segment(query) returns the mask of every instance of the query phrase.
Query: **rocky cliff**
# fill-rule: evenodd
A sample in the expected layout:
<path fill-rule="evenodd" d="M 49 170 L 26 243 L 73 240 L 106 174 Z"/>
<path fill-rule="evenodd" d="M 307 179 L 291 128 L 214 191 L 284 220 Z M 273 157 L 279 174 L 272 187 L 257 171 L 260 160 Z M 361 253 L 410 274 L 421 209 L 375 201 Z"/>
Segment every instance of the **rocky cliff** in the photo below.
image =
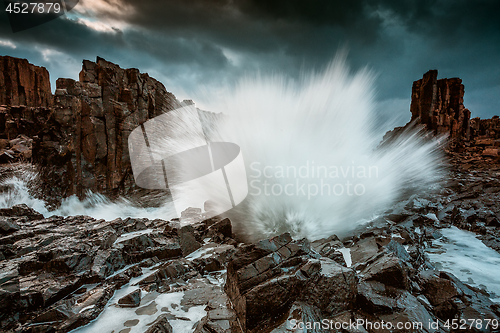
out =
<path fill-rule="evenodd" d="M 428 128 L 434 131 L 438 134 L 449 134 L 450 138 L 468 139 L 470 134 L 470 127 L 469 123 L 470 117 L 470 111 L 464 107 L 463 102 L 464 90 L 464 86 L 461 79 L 457 78 L 445 79 L 437 79 L 438 70 L 431 70 L 424 74 L 423 78 L 414 82 L 412 89 L 412 97 L 410 109 L 412 116 L 411 120 L 413 121 L 419 118 L 422 123 L 427 125 Z"/>
<path fill-rule="evenodd" d="M 58 126 L 57 132 L 48 131 L 34 142 L 34 161 L 40 166 L 52 169 L 47 176 L 52 178 L 54 163 L 60 162 L 59 174 L 66 174 L 66 186 L 72 186 L 71 193 L 81 196 L 85 190 L 109 194 L 116 194 L 135 188 L 129 160 L 127 139 L 131 131 L 149 119 L 175 108 L 179 103 L 173 94 L 169 93 L 161 83 L 136 69 L 124 69 L 99 57 L 96 62 L 84 61 L 79 81 L 68 79 L 57 79 L 54 101 L 54 119 Z"/>
<path fill-rule="evenodd" d="M 48 71 L 44 68 L 30 64 L 26 59 L 22 59 L 5 56 L 0 56 L 0 105 L 19 105 L 37 107 L 46 107 L 51 106 L 53 102 Z"/>
<path fill-rule="evenodd" d="M 500 152 L 500 120 L 497 115 L 490 119 L 471 118 L 471 113 L 463 104 L 465 89 L 460 78 L 451 78 L 437 79 L 438 70 L 430 70 L 420 79 L 413 83 L 410 108 L 411 114 L 411 121 L 402 128 L 398 128 L 388 133 L 384 140 L 401 133 L 412 124 L 420 124 L 436 135 L 447 135 L 449 139 L 448 150 L 460 153 L 464 158 L 491 157 L 498 157 Z"/>
<path fill-rule="evenodd" d="M 5 89 L 1 98 L 2 104 L 7 104 L 0 109 L 0 118 L 6 119 L 4 127 L 0 127 L 0 137 L 10 140 L 22 135 L 33 139 L 33 161 L 40 169 L 41 180 L 49 185 L 46 190 L 45 196 L 56 200 L 75 194 L 82 197 L 85 190 L 113 195 L 135 190 L 135 186 L 130 167 L 127 142 L 129 133 L 147 120 L 175 108 L 179 103 L 173 94 L 169 93 L 161 83 L 136 69 L 124 69 L 99 57 L 96 62 L 84 60 L 79 81 L 68 79 L 57 79 L 54 97 L 50 92 L 48 72 L 43 68 L 29 64 L 26 60 L 7 57 L 1 57 L 0 64 L 4 64 L 3 78 L 0 78 L 0 84 L 4 82 Z M 11 151 L 2 160 L 7 160 L 17 152 Z M 13 145 L 4 142 L 4 148 L 9 148 Z M 19 89 L 12 89 L 14 85 Z"/>

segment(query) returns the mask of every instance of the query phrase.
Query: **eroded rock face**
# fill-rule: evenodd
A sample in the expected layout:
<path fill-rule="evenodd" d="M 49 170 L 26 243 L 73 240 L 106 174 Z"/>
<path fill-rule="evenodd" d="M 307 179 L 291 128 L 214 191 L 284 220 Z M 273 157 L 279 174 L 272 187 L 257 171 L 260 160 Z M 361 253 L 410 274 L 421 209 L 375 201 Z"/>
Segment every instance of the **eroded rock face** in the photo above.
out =
<path fill-rule="evenodd" d="M 423 254 L 425 244 L 440 237 L 439 228 L 446 227 L 446 222 L 469 223 L 481 217 L 495 224 L 494 213 L 460 209 L 460 194 L 446 194 L 458 199 L 451 201 L 414 196 L 398 204 L 381 216 L 371 228 L 349 239 L 341 240 L 334 236 L 310 243 L 305 240 L 293 240 L 288 233 L 253 244 L 237 244 L 232 237 L 231 221 L 218 217 L 206 219 L 200 210 L 190 209 L 184 212 L 181 220 L 118 219 L 107 221 L 81 216 L 40 218 L 39 214 L 22 205 L 0 211 L 17 224 L 0 237 L 0 326 L 2 330 L 16 329 L 28 332 L 34 327 L 43 332 L 67 332 L 80 326 L 97 324 L 108 306 L 114 307 L 112 311 L 132 311 L 126 323 L 116 323 L 127 328 L 147 323 L 143 330 L 166 332 L 184 323 L 197 333 L 290 332 L 299 323 L 306 325 L 316 322 L 339 323 L 356 321 L 385 322 L 423 322 L 452 319 L 500 318 L 499 307 L 492 302 L 486 292 L 464 284 L 448 273 L 435 270 Z M 365 324 L 353 330 L 359 332 L 375 332 Z M 388 221 L 404 211 L 398 223 Z M 433 332 L 425 327 L 415 332 Z M 446 202 L 453 202 L 454 208 L 444 206 Z M 188 220 L 189 229 L 183 225 Z"/>
<path fill-rule="evenodd" d="M 76 194 L 82 196 L 84 190 L 110 194 L 125 193 L 135 190 L 135 184 L 132 176 L 128 148 L 128 137 L 131 131 L 149 119 L 173 109 L 179 105 L 174 95 L 168 92 L 161 83 L 145 74 L 141 74 L 137 69 L 124 69 L 99 57 L 96 62 L 84 61 L 80 75 L 80 81 L 69 79 L 58 79 L 53 111 L 54 130 L 48 130 L 39 136 L 34 145 L 34 162 L 43 167 L 51 168 L 50 172 L 41 176 L 49 179 L 55 176 L 63 179 L 64 186 L 59 190 L 66 195 Z"/>
<path fill-rule="evenodd" d="M 20 105 L 28 107 L 50 107 L 53 103 L 53 98 L 50 86 L 50 80 L 48 71 L 43 67 L 36 66 L 30 63 L 25 59 L 21 59 L 8 56 L 0 56 L 0 105 Z"/>
<path fill-rule="evenodd" d="M 445 135 L 449 138 L 446 150 L 459 153 L 468 158 L 474 157 L 498 161 L 500 144 L 500 120 L 497 115 L 489 119 L 471 118 L 471 112 L 463 105 L 465 89 L 460 78 L 448 78 L 438 79 L 438 70 L 431 70 L 424 74 L 422 79 L 413 82 L 410 108 L 411 116 L 411 121 L 403 127 L 398 127 L 386 133 L 383 140 L 382 146 L 389 144 L 397 137 L 405 134 L 407 130 L 413 130 L 415 124 L 421 125 L 431 133 L 438 135 Z"/>
<path fill-rule="evenodd" d="M 255 332 L 275 326 L 283 321 L 295 301 L 303 301 L 318 308 L 325 313 L 330 314 L 342 309 L 349 308 L 354 300 L 356 287 L 356 279 L 353 271 L 340 265 L 329 258 L 321 257 L 311 249 L 307 241 L 293 241 L 288 233 L 268 240 L 261 241 L 257 244 L 240 247 L 233 256 L 228 266 L 228 276 L 226 286 L 226 292 L 231 299 L 244 330 L 251 332 Z"/>
<path fill-rule="evenodd" d="M 145 332 L 146 333 L 173 333 L 172 327 L 171 326 L 168 320 L 168 315 L 164 314 L 165 315 L 160 315 L 151 325 Z"/>
<path fill-rule="evenodd" d="M 421 123 L 425 124 L 428 128 L 438 134 L 449 134 L 451 138 L 455 138 L 459 139 L 463 138 L 468 139 L 470 132 L 469 127 L 470 111 L 463 106 L 464 86 L 461 79 L 457 78 L 445 79 L 437 79 L 438 74 L 437 70 L 431 70 L 424 74 L 423 78 L 414 82 L 412 89 L 412 100 L 410 108 L 412 116 L 411 120 L 415 120 L 419 118 Z"/>
<path fill-rule="evenodd" d="M 46 187 L 44 195 L 46 200 L 52 199 L 56 205 L 62 198 L 75 194 L 82 197 L 87 190 L 108 195 L 127 194 L 137 190 L 132 174 L 128 150 L 128 137 L 131 131 L 150 119 L 180 106 L 180 102 L 158 81 L 145 74 L 140 73 L 137 69 L 123 69 L 118 66 L 101 58 L 95 62 L 84 60 L 79 81 L 61 78 L 56 81 L 56 90 L 53 97 L 50 88 L 49 75 L 46 69 L 29 64 L 27 60 L 0 56 L 0 139 L 8 141 L 0 142 L 0 163 L 14 162 L 19 160 L 32 161 L 40 168 L 41 182 L 51 185 Z"/>

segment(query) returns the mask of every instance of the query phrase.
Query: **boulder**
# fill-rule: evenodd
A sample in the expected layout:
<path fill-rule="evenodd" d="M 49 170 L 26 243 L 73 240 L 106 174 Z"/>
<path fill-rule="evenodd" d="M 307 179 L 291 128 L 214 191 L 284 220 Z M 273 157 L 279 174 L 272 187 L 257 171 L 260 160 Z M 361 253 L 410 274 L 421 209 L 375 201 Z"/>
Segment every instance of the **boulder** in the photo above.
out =
<path fill-rule="evenodd" d="M 137 289 L 123 297 L 118 300 L 118 305 L 121 307 L 137 307 L 140 305 L 141 299 L 141 289 Z"/>
<path fill-rule="evenodd" d="M 4 208 L 0 209 L 0 216 L 7 216 L 11 217 L 16 216 L 21 217 L 26 217 L 31 220 L 40 220 L 44 218 L 44 216 L 33 209 L 29 207 L 25 204 L 19 204 L 13 206 L 9 208 Z"/>
<path fill-rule="evenodd" d="M 431 70 L 424 74 L 423 78 L 413 83 L 410 110 L 412 116 L 411 121 L 417 120 L 421 123 L 426 125 L 428 129 L 433 131 L 437 134 L 447 134 L 453 139 L 468 139 L 470 131 L 470 111 L 464 107 L 463 102 L 464 90 L 464 86 L 461 79 L 457 78 L 443 79 L 437 79 L 438 70 Z"/>
<path fill-rule="evenodd" d="M 51 92 L 49 74 L 45 68 L 29 64 L 27 60 L 0 55 L 0 105 L 6 105 L 0 112 L 0 137 L 12 140 L 19 135 L 26 135 L 29 139 L 26 143 L 10 145 L 12 153 L 0 147 L 0 162 L 11 162 L 21 157 L 25 159 L 33 158 L 33 162 L 40 167 L 40 177 L 42 182 L 49 185 L 40 189 L 50 203 L 60 203 L 61 198 L 77 195 L 82 198 L 87 190 L 112 196 L 125 193 L 136 193 L 142 191 L 136 187 L 130 166 L 130 159 L 128 149 L 128 137 L 131 131 L 150 119 L 180 106 L 180 102 L 161 83 L 136 69 L 124 69 L 99 57 L 93 62 L 84 60 L 79 81 L 71 79 L 58 79 L 56 83 L 55 96 Z M 34 144 L 31 149 L 31 138 Z"/>
<path fill-rule="evenodd" d="M 299 298 L 321 310 L 324 313 L 328 315 L 334 314 L 342 310 L 350 308 L 354 302 L 357 291 L 357 278 L 354 270 L 342 266 L 328 258 L 319 258 L 320 271 L 312 277 Z M 306 271 L 302 270 L 308 274 L 309 270 Z"/>
<path fill-rule="evenodd" d="M 254 245 L 247 245 L 238 248 L 229 262 L 228 267 L 228 275 L 225 289 L 232 302 L 243 329 L 249 332 L 254 332 L 280 324 L 280 318 L 284 319 L 295 301 L 300 301 L 306 303 L 328 314 L 334 313 L 339 310 L 351 306 L 355 299 L 357 282 L 354 271 L 340 265 L 328 258 L 321 257 L 315 252 L 311 250 L 309 243 L 304 240 L 300 241 L 293 241 L 288 233 L 270 239 L 261 241 Z"/>
<path fill-rule="evenodd" d="M 496 148 L 487 148 L 483 150 L 482 155 L 485 156 L 492 157 L 496 157 L 500 154 L 498 154 L 498 149 Z"/>
<path fill-rule="evenodd" d="M 364 269 L 361 273 L 362 279 L 366 281 L 376 281 L 384 283 L 385 285 L 397 288 L 409 290 L 410 286 L 410 281 L 408 277 L 408 269 L 404 262 L 393 253 L 385 253 Z"/>
<path fill-rule="evenodd" d="M 0 234 L 7 234 L 12 233 L 20 229 L 19 225 L 14 221 L 17 219 L 6 217 L 0 216 Z"/>
<path fill-rule="evenodd" d="M 191 225 L 187 225 L 182 227 L 179 231 L 179 239 L 180 245 L 182 252 L 182 256 L 186 256 L 195 251 L 201 247 L 201 245 L 197 240 L 195 236 L 194 229 Z"/>

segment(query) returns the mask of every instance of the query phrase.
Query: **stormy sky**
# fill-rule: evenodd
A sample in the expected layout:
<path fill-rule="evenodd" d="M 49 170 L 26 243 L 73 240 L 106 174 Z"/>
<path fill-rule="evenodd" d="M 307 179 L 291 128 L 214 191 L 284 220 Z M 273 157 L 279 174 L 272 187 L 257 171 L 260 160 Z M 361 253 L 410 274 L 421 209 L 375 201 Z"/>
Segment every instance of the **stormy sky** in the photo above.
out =
<path fill-rule="evenodd" d="M 136 67 L 163 82 L 167 89 L 181 99 L 190 98 L 203 86 L 209 87 L 232 82 L 245 74 L 257 72 L 283 72 L 296 79 L 303 71 L 322 69 L 341 48 L 348 50 L 348 61 L 354 71 L 367 66 L 377 74 L 376 87 L 379 113 L 384 116 L 398 119 L 404 124 L 409 118 L 409 105 L 412 82 L 420 78 L 428 69 L 439 69 L 438 77 L 461 77 L 465 85 L 465 106 L 472 111 L 472 116 L 487 118 L 500 113 L 500 0 L 465 1 L 461 0 L 340 0 L 180 0 L 176 1 L 140 0 L 82 0 L 66 15 L 32 29 L 13 33 L 5 12 L 0 13 L 0 54 L 26 58 L 32 63 L 45 67 L 50 71 L 53 88 L 58 77 L 78 78 L 82 59 L 94 60 L 98 55 L 123 67 Z"/>

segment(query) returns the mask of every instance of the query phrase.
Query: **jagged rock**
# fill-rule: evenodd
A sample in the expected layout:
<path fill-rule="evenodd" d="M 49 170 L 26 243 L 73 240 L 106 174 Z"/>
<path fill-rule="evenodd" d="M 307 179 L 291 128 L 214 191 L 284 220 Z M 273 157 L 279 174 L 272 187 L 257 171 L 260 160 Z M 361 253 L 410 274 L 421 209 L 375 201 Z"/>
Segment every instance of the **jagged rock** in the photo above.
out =
<path fill-rule="evenodd" d="M 381 256 L 363 270 L 361 274 L 364 280 L 369 281 L 378 281 L 392 287 L 409 290 L 410 284 L 406 265 L 393 253 L 383 253 Z"/>
<path fill-rule="evenodd" d="M 286 319 L 279 326 L 272 329 L 271 333 L 276 333 L 299 332 L 299 328 L 302 324 L 306 331 L 315 333 L 318 332 L 322 332 L 321 328 L 314 327 L 315 323 L 321 323 L 325 319 L 320 310 L 314 306 L 303 302 L 295 302 L 291 307 L 287 314 Z"/>
<path fill-rule="evenodd" d="M 338 250 L 344 247 L 342 243 L 336 235 L 333 235 L 328 238 L 317 240 L 311 243 L 311 247 L 322 256 L 329 258 L 340 264 L 344 266 L 346 265 L 343 254 Z"/>
<path fill-rule="evenodd" d="M 412 99 L 410 109 L 412 116 L 412 121 L 418 119 L 430 129 L 439 134 L 449 134 L 451 138 L 468 138 L 470 133 L 469 125 L 470 111 L 464 107 L 463 103 L 464 87 L 460 78 L 443 79 L 437 79 L 437 70 L 431 70 L 424 74 L 423 78 L 413 83 L 412 92 Z"/>
<path fill-rule="evenodd" d="M 50 80 L 48 71 L 43 67 L 36 66 L 31 64 L 25 59 L 21 59 L 8 56 L 0 56 L 0 88 L 0 105 L 21 105 L 37 107 L 47 107 L 52 105 L 53 100 L 50 85 Z"/>
<path fill-rule="evenodd" d="M 429 270 L 423 271 L 418 275 L 425 295 L 434 306 L 434 311 L 442 320 L 457 318 L 467 320 L 471 320 L 475 318 L 494 319 L 499 320 L 500 316 L 500 312 L 497 305 L 493 304 L 486 293 L 482 291 L 466 285 L 459 281 L 456 277 L 449 273 Z M 469 328 L 474 332 L 478 332 L 482 330 L 473 327 Z"/>
<path fill-rule="evenodd" d="M 201 245 L 196 239 L 194 232 L 194 228 L 190 225 L 187 225 L 182 227 L 179 231 L 179 240 L 183 256 L 186 256 L 195 251 L 201 247 Z"/>
<path fill-rule="evenodd" d="M 198 251 L 206 249 L 201 257 L 195 257 L 192 262 L 197 270 L 202 274 L 204 274 L 208 272 L 212 272 L 220 270 L 227 265 L 229 259 L 236 249 L 233 245 L 225 244 L 214 247 L 209 244 L 203 247 Z"/>
<path fill-rule="evenodd" d="M 28 144 L 10 146 L 16 148 L 11 155 L 6 149 L 0 149 L 0 162 L 12 162 L 19 158 L 32 159 L 40 168 L 41 182 L 51 185 L 40 189 L 44 192 L 46 199 L 58 203 L 63 198 L 74 194 L 83 197 L 85 190 L 115 196 L 119 193 L 139 191 L 135 185 L 130 166 L 127 140 L 131 131 L 149 119 L 178 107 L 180 103 L 161 83 L 136 69 L 124 69 L 99 57 L 96 62 L 84 61 L 80 75 L 80 81 L 69 79 L 57 79 L 56 84 L 56 92 L 54 97 L 51 93 L 49 75 L 46 69 L 29 64 L 25 59 L 7 57 L 0 57 L 0 105 L 8 105 L 0 109 L 0 138 L 14 139 L 19 135 L 25 135 L 33 140 L 33 148 Z"/>
<path fill-rule="evenodd" d="M 228 321 L 231 327 L 236 327 L 235 316 L 221 287 L 208 282 L 191 282 L 211 274 L 210 281 L 222 281 L 221 273 L 235 249 L 233 245 L 209 243 L 187 258 L 174 259 L 182 255 L 177 236 L 169 237 L 162 232 L 168 222 L 160 220 L 134 219 L 116 219 L 112 221 L 97 220 L 86 216 L 62 217 L 54 216 L 50 218 L 30 221 L 24 216 L 2 217 L 17 221 L 21 229 L 0 237 L 0 252 L 6 260 L 0 260 L 0 304 L 10 304 L 8 308 L 1 308 L 0 330 L 10 329 L 18 324 L 26 326 L 36 322 L 37 329 L 67 331 L 86 324 L 98 316 L 116 289 L 130 282 L 131 277 L 139 277 L 143 274 L 141 267 L 156 265 L 151 275 L 137 279 L 142 289 L 151 292 L 165 293 L 171 290 L 186 292 L 181 304 L 187 311 L 191 306 L 208 305 L 207 327 L 212 329 L 225 328 Z M 205 236 L 216 220 L 198 224 L 193 232 L 196 238 Z M 31 210 L 20 210 L 16 207 L 6 212 L 33 214 Z M 141 300 L 139 295 L 132 293 L 130 303 L 138 304 Z M 138 263 L 127 267 L 126 257 Z M 25 319 L 20 323 L 20 315 Z M 119 300 L 117 306 L 122 306 Z"/>
<path fill-rule="evenodd" d="M 11 217 L 13 216 L 17 216 L 21 217 L 22 216 L 26 217 L 31 220 L 40 220 L 44 218 L 44 216 L 33 209 L 29 207 L 25 204 L 18 204 L 20 205 L 15 205 L 9 208 L 4 208 L 0 209 L 0 216 L 7 216 Z"/>
<path fill-rule="evenodd" d="M 211 238 L 215 237 L 219 234 L 220 235 L 222 235 L 221 240 L 224 240 L 224 237 L 232 237 L 232 228 L 231 221 L 227 218 L 225 218 L 210 225 L 207 231 L 207 237 Z"/>
<path fill-rule="evenodd" d="M 187 288 L 186 294 L 181 302 L 183 309 L 187 309 L 188 307 L 206 304 L 205 311 L 207 311 L 207 315 L 196 325 L 194 332 L 201 333 L 211 333 L 215 332 L 222 333 L 232 333 L 241 332 L 235 312 L 231 307 L 229 299 L 221 287 L 212 285 L 202 281 L 196 281 L 190 283 Z"/>
<path fill-rule="evenodd" d="M 168 315 L 164 314 L 163 314 L 158 317 L 144 333 L 173 333 L 172 327 L 171 326 L 168 320 Z"/>
<path fill-rule="evenodd" d="M 0 139 L 0 151 L 6 149 L 10 147 L 10 141 L 7 139 Z"/>
<path fill-rule="evenodd" d="M 328 258 L 318 258 L 317 254 L 311 250 L 307 242 L 293 242 L 289 234 L 284 234 L 267 240 L 263 240 L 254 245 L 239 247 L 228 264 L 228 276 L 226 286 L 226 292 L 231 299 L 244 330 L 252 332 L 274 325 L 276 320 L 286 314 L 294 302 L 301 300 L 318 308 L 326 313 L 332 313 L 351 304 L 355 298 L 356 281 L 354 271 L 341 266 Z"/>
<path fill-rule="evenodd" d="M 499 155 L 498 152 L 499 150 L 496 148 L 487 148 L 483 150 L 482 155 L 485 156 L 495 157 Z"/>
<path fill-rule="evenodd" d="M 438 70 L 431 70 L 424 74 L 422 79 L 413 82 L 410 108 L 411 114 L 411 121 L 403 127 L 399 127 L 385 134 L 382 146 L 389 144 L 412 128 L 417 124 L 421 124 L 432 133 L 439 135 L 447 135 L 449 139 L 446 150 L 456 152 L 467 158 L 472 155 L 482 160 L 488 159 L 498 160 L 498 147 L 500 147 L 500 119 L 497 115 L 490 119 L 470 118 L 471 113 L 463 104 L 465 90 L 461 79 L 457 78 L 443 79 L 437 79 Z"/>
<path fill-rule="evenodd" d="M 402 310 L 387 314 L 378 314 L 378 317 L 383 321 L 392 323 L 393 327 L 397 327 L 396 325 L 399 323 L 407 324 L 405 323 L 422 323 L 421 327 L 415 327 L 411 326 L 410 329 L 403 329 L 398 332 L 403 332 L 407 331 L 414 332 L 433 332 L 438 331 L 429 327 L 429 323 L 435 319 L 418 300 L 416 297 L 407 292 L 406 292 L 398 298 L 398 302 Z"/>
<path fill-rule="evenodd" d="M 121 307 L 137 307 L 140 305 L 141 297 L 141 289 L 137 289 L 123 297 L 118 300 L 118 305 Z"/>
<path fill-rule="evenodd" d="M 163 314 L 159 316 L 158 317 L 144 333 L 171 333 L 173 332 L 172 327 L 168 321 L 168 315 L 164 314 Z"/>
<path fill-rule="evenodd" d="M 369 237 L 361 240 L 351 247 L 350 250 L 351 259 L 353 264 L 362 263 L 364 262 L 378 253 L 380 248 L 375 238 L 373 237 Z"/>
<path fill-rule="evenodd" d="M 320 270 L 311 280 L 299 298 L 304 300 L 309 304 L 314 305 L 326 314 L 333 314 L 339 312 L 344 309 L 350 308 L 354 301 L 357 289 L 357 279 L 354 270 L 346 268 L 327 258 L 319 258 Z M 309 271 L 301 270 L 308 273 Z"/>
<path fill-rule="evenodd" d="M 385 286 L 383 283 L 376 281 L 361 281 L 358 286 L 358 290 L 357 305 L 362 309 L 370 313 L 387 312 L 393 311 L 398 309 L 398 305 L 397 301 L 393 296 L 398 293 L 400 294 L 404 292 L 404 291 L 394 288 Z"/>
<path fill-rule="evenodd" d="M 19 279 L 19 274 L 17 268 L 14 266 L 2 267 L 0 271 L 0 327 L 15 323 L 15 321 L 19 320 L 19 311 L 23 308 L 23 304 L 21 302 L 21 293 Z"/>
<path fill-rule="evenodd" d="M 159 266 L 156 272 L 141 280 L 137 284 L 142 287 L 146 287 L 151 290 L 156 289 L 165 284 L 164 282 L 172 282 L 176 279 L 181 278 L 185 278 L 188 273 L 195 275 L 192 271 L 192 264 L 188 261 L 184 259 L 180 259 L 178 260 L 174 260 L 165 264 Z"/>
<path fill-rule="evenodd" d="M 101 313 L 108 301 L 112 296 L 114 292 L 114 288 L 101 286 L 102 287 L 97 287 L 87 292 L 75 299 L 63 300 L 55 304 L 48 310 L 36 317 L 33 321 L 35 323 L 43 323 L 50 322 L 52 327 L 56 327 L 58 331 L 66 332 L 78 327 L 86 324 L 97 317 Z"/>
<path fill-rule="evenodd" d="M 8 234 L 16 231 L 20 229 L 19 225 L 15 222 L 15 219 L 7 217 L 0 217 L 0 234 Z"/>
<path fill-rule="evenodd" d="M 10 163 L 15 161 L 15 159 L 14 152 L 9 150 L 2 150 L 4 151 L 0 151 L 0 164 L 5 164 Z"/>
<path fill-rule="evenodd" d="M 448 279 L 440 278 L 437 272 L 429 270 L 421 272 L 419 276 L 422 281 L 421 285 L 422 285 L 423 292 L 426 297 L 432 305 L 436 306 L 455 297 L 463 295 L 459 288 L 456 286 L 454 282 Z"/>
<path fill-rule="evenodd" d="M 389 251 L 395 254 L 398 258 L 402 260 L 403 261 L 408 262 L 412 261 L 410 256 L 404 247 L 393 239 L 391 239 L 391 241 L 387 244 L 385 248 Z"/>
<path fill-rule="evenodd" d="M 115 272 L 115 271 L 125 267 L 126 264 L 123 258 L 122 252 L 117 249 L 113 249 L 109 250 L 99 250 L 93 260 L 93 264 L 91 269 L 93 273 L 97 275 L 102 278 L 107 277 Z"/>

